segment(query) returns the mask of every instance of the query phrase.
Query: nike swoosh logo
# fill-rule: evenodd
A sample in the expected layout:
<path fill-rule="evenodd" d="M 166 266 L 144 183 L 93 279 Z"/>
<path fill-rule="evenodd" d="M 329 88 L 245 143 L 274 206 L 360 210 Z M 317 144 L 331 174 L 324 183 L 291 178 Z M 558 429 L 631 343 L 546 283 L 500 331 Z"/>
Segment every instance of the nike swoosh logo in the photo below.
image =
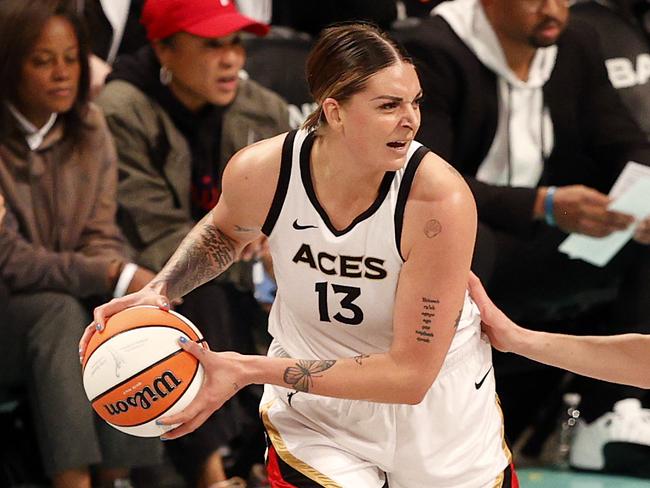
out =
<path fill-rule="evenodd" d="M 475 383 L 475 386 L 476 390 L 480 389 L 482 385 L 492 369 L 492 365 L 491 365 L 487 372 L 479 382 Z"/>
<path fill-rule="evenodd" d="M 317 226 L 313 225 L 302 225 L 298 224 L 297 218 L 293 223 L 292 225 L 294 229 L 299 230 L 303 230 L 313 228 L 317 228 Z"/>

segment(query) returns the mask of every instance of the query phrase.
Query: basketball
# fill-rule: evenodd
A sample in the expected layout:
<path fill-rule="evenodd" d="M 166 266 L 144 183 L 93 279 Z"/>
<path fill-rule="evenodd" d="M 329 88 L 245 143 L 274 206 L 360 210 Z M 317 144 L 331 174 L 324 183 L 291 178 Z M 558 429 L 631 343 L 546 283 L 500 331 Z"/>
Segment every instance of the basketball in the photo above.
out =
<path fill-rule="evenodd" d="M 84 390 L 93 408 L 102 419 L 122 432 L 141 437 L 154 437 L 162 435 L 174 426 L 160 426 L 155 424 L 156 419 L 179 412 L 189 404 L 198 392 L 203 380 L 203 368 L 195 357 L 181 348 L 178 341 L 181 336 L 205 346 L 201 332 L 187 319 L 178 313 L 165 311 L 153 306 L 137 306 L 121 311 L 108 319 L 104 332 L 93 334 L 82 361 Z"/>

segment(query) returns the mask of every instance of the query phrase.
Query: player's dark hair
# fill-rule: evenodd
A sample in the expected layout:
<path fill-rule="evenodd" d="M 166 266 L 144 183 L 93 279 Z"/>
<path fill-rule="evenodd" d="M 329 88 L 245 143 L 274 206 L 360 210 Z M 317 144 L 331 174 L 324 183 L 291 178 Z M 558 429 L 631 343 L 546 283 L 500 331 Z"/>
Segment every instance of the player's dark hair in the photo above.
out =
<path fill-rule="evenodd" d="M 55 16 L 61 16 L 71 23 L 77 39 L 80 70 L 80 79 L 75 102 L 69 111 L 60 115 L 65 122 L 66 135 L 77 141 L 85 127 L 84 119 L 87 111 L 90 89 L 89 46 L 83 25 L 71 1 L 61 0 L 1 0 L 0 5 L 0 140 L 5 140 L 16 123 L 8 109 L 7 102 L 14 104 L 18 96 L 18 87 L 22 80 L 22 66 L 49 19 Z"/>
<path fill-rule="evenodd" d="M 303 124 L 303 128 L 312 130 L 326 123 L 322 108 L 322 102 L 327 98 L 332 98 L 342 103 L 358 92 L 364 89 L 369 78 L 379 71 L 401 61 L 411 63 L 411 59 L 403 48 L 385 32 L 370 23 L 345 23 L 332 26 L 323 30 L 307 59 L 306 68 L 306 77 L 312 97 L 318 106 Z"/>

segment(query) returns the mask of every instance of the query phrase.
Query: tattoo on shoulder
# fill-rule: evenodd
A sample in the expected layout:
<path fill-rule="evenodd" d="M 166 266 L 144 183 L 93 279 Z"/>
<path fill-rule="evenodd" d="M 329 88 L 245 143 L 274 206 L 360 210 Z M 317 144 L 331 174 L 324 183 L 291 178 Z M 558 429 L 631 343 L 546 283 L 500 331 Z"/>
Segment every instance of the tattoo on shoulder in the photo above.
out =
<path fill-rule="evenodd" d="M 299 360 L 295 365 L 286 368 L 283 377 L 284 382 L 292 387 L 297 391 L 308 392 L 313 385 L 313 378 L 320 377 L 317 373 L 321 373 L 331 368 L 337 362 L 334 360 Z"/>
<path fill-rule="evenodd" d="M 370 356 L 366 354 L 361 354 L 357 356 L 356 356 L 353 358 L 357 364 L 362 365 L 364 359 L 368 358 Z"/>
<path fill-rule="evenodd" d="M 424 228 L 424 233 L 427 238 L 433 238 L 440 234 L 442 230 L 442 227 L 439 221 L 435 219 L 430 219 L 432 220 L 427 221 Z"/>
<path fill-rule="evenodd" d="M 450 164 L 446 162 L 445 161 L 445 165 L 448 170 L 453 174 L 458 177 L 464 180 L 463 176 L 461 174 L 455 167 Z"/>
<path fill-rule="evenodd" d="M 430 343 L 434 336 L 434 334 L 431 329 L 431 325 L 434 317 L 435 317 L 436 306 L 439 304 L 439 300 L 428 297 L 422 297 L 421 321 L 419 327 L 416 331 L 416 342 Z"/>

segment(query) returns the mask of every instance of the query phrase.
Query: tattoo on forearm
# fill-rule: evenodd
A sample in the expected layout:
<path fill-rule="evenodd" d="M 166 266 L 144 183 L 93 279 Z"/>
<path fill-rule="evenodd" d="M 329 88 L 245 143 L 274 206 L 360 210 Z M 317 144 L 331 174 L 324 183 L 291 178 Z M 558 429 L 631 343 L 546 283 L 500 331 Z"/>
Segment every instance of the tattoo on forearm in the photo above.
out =
<path fill-rule="evenodd" d="M 183 242 L 170 261 L 163 270 L 160 277 L 151 284 L 164 284 L 166 293 L 169 298 L 175 298 L 180 297 L 197 287 L 215 277 L 222 272 L 234 261 L 235 253 L 235 242 L 211 223 L 203 222 Z"/>
<path fill-rule="evenodd" d="M 422 306 L 420 327 L 416 331 L 416 340 L 419 342 L 430 343 L 435 334 L 431 330 L 431 326 L 435 313 L 436 307 L 439 303 L 439 300 L 426 297 L 422 297 Z"/>
<path fill-rule="evenodd" d="M 435 219 L 430 219 L 432 220 L 427 221 L 424 228 L 424 233 L 427 238 L 433 238 L 440 234 L 442 230 L 441 225 L 439 221 Z"/>
<path fill-rule="evenodd" d="M 296 365 L 286 368 L 283 378 L 285 383 L 289 385 L 298 391 L 309 392 L 313 384 L 313 378 L 323 376 L 315 374 L 325 371 L 332 367 L 337 362 L 334 360 L 299 360 Z"/>
<path fill-rule="evenodd" d="M 368 358 L 370 356 L 366 354 L 361 354 L 357 356 L 356 356 L 353 358 L 357 364 L 362 365 L 364 359 Z"/>

